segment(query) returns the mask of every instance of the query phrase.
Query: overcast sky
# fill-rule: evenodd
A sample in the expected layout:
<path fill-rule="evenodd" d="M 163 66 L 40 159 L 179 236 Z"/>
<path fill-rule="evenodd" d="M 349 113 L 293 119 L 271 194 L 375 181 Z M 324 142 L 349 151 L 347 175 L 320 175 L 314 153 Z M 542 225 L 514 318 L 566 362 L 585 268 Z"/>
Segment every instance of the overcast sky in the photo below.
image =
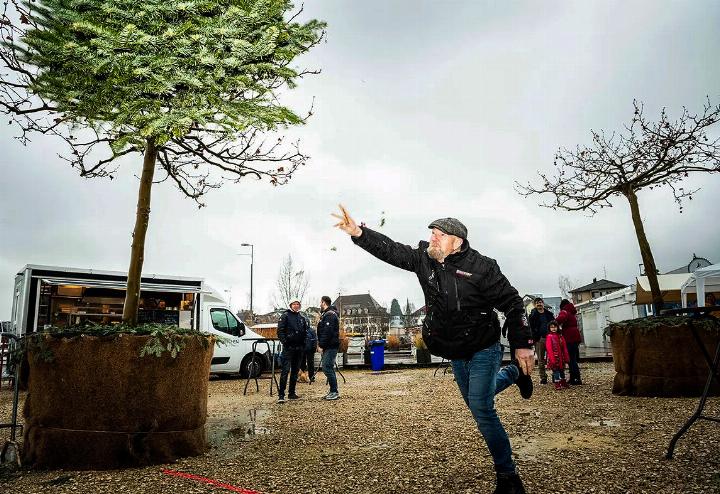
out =
<path fill-rule="evenodd" d="M 333 228 L 330 214 L 341 201 L 355 218 L 399 241 L 413 245 L 428 236 L 427 224 L 438 217 L 455 216 L 468 225 L 470 246 L 495 259 L 519 292 L 559 296 L 558 276 L 564 274 L 584 285 L 595 277 L 633 283 L 641 259 L 627 203 L 622 197 L 596 216 L 540 209 L 537 198 L 522 198 L 513 191 L 513 181 L 532 180 L 538 170 L 551 171 L 555 149 L 589 142 L 589 129 L 618 130 L 631 119 L 633 98 L 643 100 L 650 115 L 667 106 L 670 115 L 678 115 L 683 105 L 699 111 L 706 97 L 720 103 L 720 29 L 720 3 L 712 1 L 533 2 L 338 0 L 316 0 L 305 4 L 305 15 L 328 21 L 327 40 L 299 62 L 303 67 L 322 68 L 322 74 L 304 79 L 284 100 L 301 112 L 314 100 L 315 113 L 306 126 L 293 132 L 311 159 L 286 186 L 275 188 L 264 182 L 230 184 L 206 197 L 207 208 L 199 209 L 168 182 L 154 186 L 144 272 L 202 277 L 220 291 L 230 290 L 233 309 L 248 307 L 250 259 L 241 243 L 255 244 L 255 310 L 267 311 L 282 259 L 290 253 L 310 278 L 309 296 L 370 293 L 388 309 L 392 298 L 422 306 L 422 295 L 414 275 L 384 264 L 352 244 L 345 234 Z M 0 126 L 2 180 L 0 184 L 0 319 L 10 318 L 12 284 L 16 272 L 27 263 L 127 271 L 141 159 L 125 162 L 115 180 L 84 180 L 56 155 L 65 149 L 56 140 L 37 138 L 26 148 L 12 138 L 15 128 Z M 720 263 L 720 175 L 691 178 L 688 184 L 703 187 L 680 214 L 668 191 L 652 190 L 638 195 L 646 230 L 659 270 L 667 271 L 688 263 L 694 253 Z M 379 228 L 383 211 L 387 222 Z"/>

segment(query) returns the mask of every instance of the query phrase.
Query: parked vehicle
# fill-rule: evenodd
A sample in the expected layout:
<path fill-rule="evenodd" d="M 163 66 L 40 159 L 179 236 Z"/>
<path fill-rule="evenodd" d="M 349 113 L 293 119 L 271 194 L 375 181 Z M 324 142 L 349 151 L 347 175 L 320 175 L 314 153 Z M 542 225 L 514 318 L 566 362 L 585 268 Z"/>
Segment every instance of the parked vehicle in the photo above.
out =
<path fill-rule="evenodd" d="M 40 265 L 26 265 L 16 274 L 12 304 L 11 331 L 19 335 L 54 327 L 63 328 L 85 323 L 112 324 L 121 322 L 127 279 L 127 273 Z M 212 374 L 237 374 L 254 376 L 269 368 L 270 359 L 268 354 L 252 356 L 252 339 L 262 337 L 247 328 L 231 311 L 228 305 L 219 293 L 204 283 L 203 279 L 174 276 L 147 275 L 142 275 L 138 321 L 172 324 L 223 336 L 227 343 L 215 346 L 211 367 Z"/>

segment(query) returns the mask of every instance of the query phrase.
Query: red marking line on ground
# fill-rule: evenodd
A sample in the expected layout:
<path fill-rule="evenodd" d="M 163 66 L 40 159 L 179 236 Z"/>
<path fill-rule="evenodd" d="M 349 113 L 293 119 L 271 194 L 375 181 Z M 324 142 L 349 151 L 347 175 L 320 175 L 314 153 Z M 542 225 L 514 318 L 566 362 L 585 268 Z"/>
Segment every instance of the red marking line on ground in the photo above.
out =
<path fill-rule="evenodd" d="M 171 470 L 163 468 L 162 473 L 172 476 L 193 480 L 202 482 L 228 490 L 242 494 L 262 494 L 259 492 L 238 487 L 215 480 L 208 478 L 192 474 Z"/>

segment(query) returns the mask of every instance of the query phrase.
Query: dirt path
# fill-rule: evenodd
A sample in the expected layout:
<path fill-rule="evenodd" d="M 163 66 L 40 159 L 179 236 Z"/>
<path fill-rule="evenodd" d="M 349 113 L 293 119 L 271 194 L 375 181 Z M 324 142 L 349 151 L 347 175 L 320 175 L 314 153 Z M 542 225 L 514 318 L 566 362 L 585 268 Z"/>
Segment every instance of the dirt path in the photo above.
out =
<path fill-rule="evenodd" d="M 244 380 L 217 380 L 210 383 L 208 429 L 211 450 L 201 457 L 183 459 L 174 464 L 129 470 L 100 472 L 24 471 L 0 476 L 0 491 L 16 493 L 98 493 L 223 492 L 222 488 L 162 474 L 164 468 L 195 474 L 239 487 L 272 493 L 492 492 L 495 480 L 490 458 L 450 375 L 432 377 L 433 369 L 411 369 L 374 375 L 367 371 L 346 371 L 347 384 L 340 383 L 341 399 L 335 403 L 321 400 L 326 390 L 322 382 L 298 385 L 302 400 L 278 406 L 268 394 L 268 381 L 261 381 L 261 391 L 243 395 Z M 519 468 L 529 493 L 625 493 L 720 493 L 720 424 L 703 421 L 693 427 L 677 446 L 675 460 L 662 460 L 669 439 L 694 409 L 697 399 L 663 399 L 618 397 L 611 394 L 612 364 L 584 364 L 584 385 L 561 392 L 539 385 L 531 401 L 522 400 L 515 386 L 498 396 L 498 411 L 510 435 Z M 9 417 L 9 392 L 0 392 L 0 422 Z M 706 414 L 720 417 L 720 399 L 712 398 Z"/>

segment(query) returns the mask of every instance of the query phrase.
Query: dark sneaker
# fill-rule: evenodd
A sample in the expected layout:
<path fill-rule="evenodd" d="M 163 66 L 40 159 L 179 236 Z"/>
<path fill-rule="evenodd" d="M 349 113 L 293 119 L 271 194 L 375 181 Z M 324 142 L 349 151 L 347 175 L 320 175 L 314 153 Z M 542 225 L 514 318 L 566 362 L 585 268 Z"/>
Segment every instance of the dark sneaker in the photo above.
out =
<path fill-rule="evenodd" d="M 521 396 L 525 399 L 529 399 L 532 395 L 533 391 L 533 384 L 531 378 L 523 373 L 518 364 L 516 360 L 513 360 L 511 364 L 517 366 L 519 373 L 518 377 L 515 382 L 518 387 L 520 391 Z"/>
<path fill-rule="evenodd" d="M 547 378 L 541 378 L 540 383 L 541 384 L 547 384 Z"/>
<path fill-rule="evenodd" d="M 324 399 L 326 400 L 330 400 L 331 401 L 339 399 L 339 393 L 337 392 L 331 392 L 326 395 Z"/>
<path fill-rule="evenodd" d="M 526 494 L 522 481 L 517 473 L 507 474 L 497 473 L 497 482 L 494 494 Z"/>
<path fill-rule="evenodd" d="M 293 393 L 288 396 L 289 400 L 297 400 L 301 398 L 297 395 Z"/>
<path fill-rule="evenodd" d="M 286 402 L 286 400 L 284 396 L 279 396 L 277 402 L 278 404 L 282 404 Z"/>

